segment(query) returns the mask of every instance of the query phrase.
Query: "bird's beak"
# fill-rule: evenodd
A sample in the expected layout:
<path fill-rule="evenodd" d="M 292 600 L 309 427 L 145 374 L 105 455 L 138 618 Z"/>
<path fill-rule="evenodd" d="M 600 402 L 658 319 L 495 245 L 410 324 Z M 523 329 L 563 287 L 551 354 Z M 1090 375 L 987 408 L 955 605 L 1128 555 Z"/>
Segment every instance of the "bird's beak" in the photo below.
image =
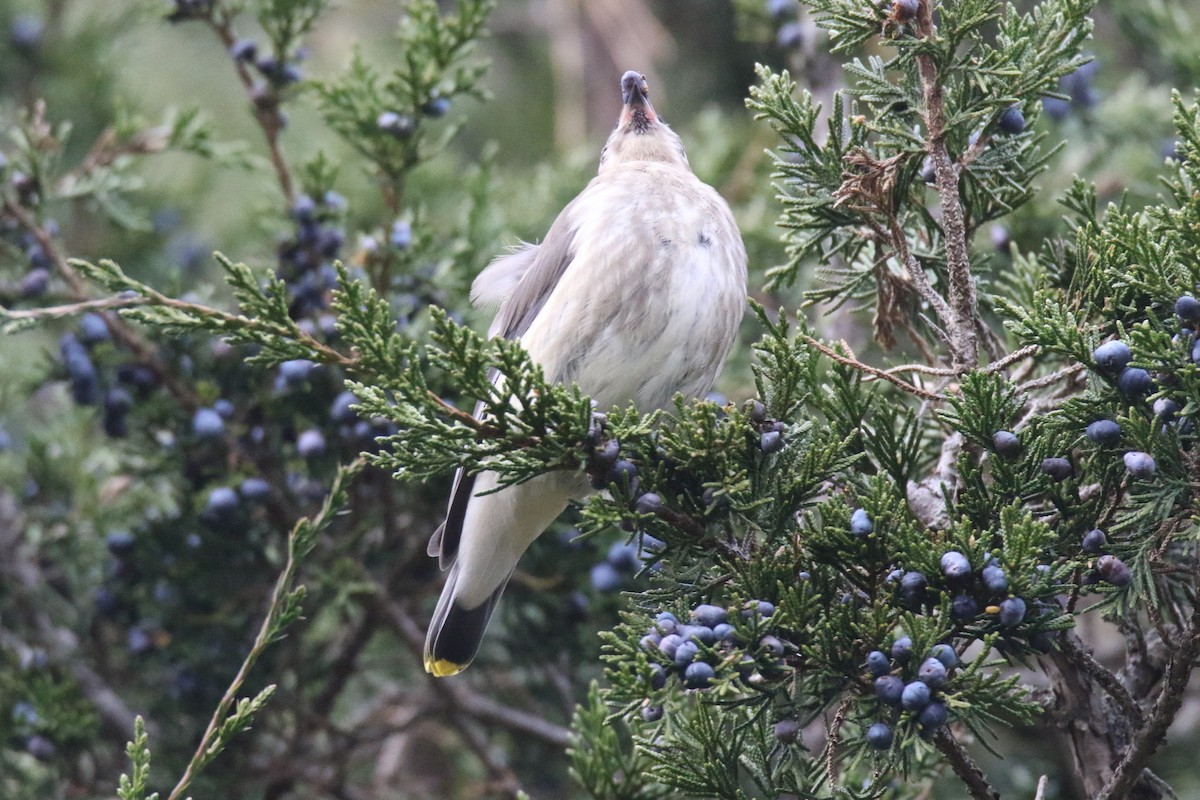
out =
<path fill-rule="evenodd" d="M 648 98 L 649 89 L 643 74 L 632 70 L 626 72 L 621 79 L 621 87 L 624 105 L 618 123 L 620 127 L 632 127 L 637 130 L 644 130 L 659 119 Z"/>

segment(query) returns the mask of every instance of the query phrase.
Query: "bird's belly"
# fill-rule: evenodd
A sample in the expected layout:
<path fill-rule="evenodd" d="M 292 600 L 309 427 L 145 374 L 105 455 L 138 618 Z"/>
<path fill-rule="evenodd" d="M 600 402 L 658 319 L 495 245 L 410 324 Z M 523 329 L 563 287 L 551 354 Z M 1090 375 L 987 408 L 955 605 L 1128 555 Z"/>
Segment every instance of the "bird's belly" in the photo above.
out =
<path fill-rule="evenodd" d="M 554 330 L 530 330 L 528 349 L 535 360 L 542 364 L 551 380 L 577 384 L 604 409 L 633 403 L 642 412 L 668 407 L 676 393 L 697 397 L 710 390 L 733 341 L 745 304 L 744 274 L 717 247 L 698 244 L 699 236 L 685 250 L 665 248 L 644 264 L 612 264 L 613 273 L 624 267 L 625 276 L 613 275 L 605 282 L 596 281 L 587 291 L 560 293 L 572 301 L 547 304 L 542 317 Z"/>

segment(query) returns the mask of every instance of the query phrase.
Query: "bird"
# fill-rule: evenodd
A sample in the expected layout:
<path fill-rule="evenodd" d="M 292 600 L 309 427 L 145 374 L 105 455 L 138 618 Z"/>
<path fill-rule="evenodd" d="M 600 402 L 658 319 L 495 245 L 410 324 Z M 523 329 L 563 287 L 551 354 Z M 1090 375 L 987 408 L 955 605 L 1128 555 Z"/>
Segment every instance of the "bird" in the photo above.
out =
<path fill-rule="evenodd" d="M 600 410 L 633 404 L 642 414 L 669 407 L 677 393 L 689 398 L 705 396 L 711 389 L 734 342 L 746 305 L 747 253 L 732 211 L 719 194 L 692 173 L 681 139 L 654 111 L 644 75 L 631 69 L 620 77 L 622 105 L 618 120 L 601 153 L 597 174 L 558 215 L 539 244 L 524 244 L 490 263 L 472 283 L 471 300 L 478 307 L 499 306 L 488 335 L 518 341 L 550 382 L 579 385 Z M 499 598 L 525 550 L 575 500 L 590 491 L 583 474 L 557 470 L 497 491 L 499 477 L 485 469 L 472 476 L 460 468 L 454 478 L 445 521 L 430 538 L 428 552 L 449 573 L 428 629 L 423 658 L 426 671 L 439 678 L 457 674 L 473 661 Z"/>

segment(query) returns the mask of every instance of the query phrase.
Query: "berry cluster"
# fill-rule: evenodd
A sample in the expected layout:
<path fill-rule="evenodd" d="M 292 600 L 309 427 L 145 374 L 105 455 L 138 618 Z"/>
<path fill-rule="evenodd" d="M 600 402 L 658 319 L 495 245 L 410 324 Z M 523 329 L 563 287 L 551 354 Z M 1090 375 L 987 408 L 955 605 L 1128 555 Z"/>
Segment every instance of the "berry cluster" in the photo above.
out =
<path fill-rule="evenodd" d="M 27 268 L 26 272 L 16 284 L 5 292 L 15 299 L 30 300 L 39 298 L 46 294 L 51 285 L 53 264 L 38 238 L 26 231 L 21 230 L 16 220 L 3 214 L 0 218 L 0 239 L 5 240 L 13 250 L 19 252 Z M 37 180 L 15 169 L 9 177 L 9 183 L 24 205 L 36 204 L 39 188 Z M 59 226 L 54 219 L 46 219 L 43 224 L 44 231 L 52 237 L 58 236 Z M 7 165 L 5 158 L 0 153 L 0 175 L 4 172 Z"/>
<path fill-rule="evenodd" d="M 1026 619 L 1028 607 L 1025 599 L 1011 593 L 1007 572 L 992 558 L 978 570 L 973 568 L 968 557 L 960 551 L 950 550 L 943 553 L 940 559 L 940 575 L 935 583 L 950 599 L 950 617 L 956 623 L 963 625 L 995 622 L 1003 630 L 1017 627 Z M 942 592 L 935 592 L 925 574 L 916 570 L 905 571 L 897 569 L 890 574 L 888 580 L 895 585 L 900 606 L 917 612 L 928 606 L 937 605 Z"/>
<path fill-rule="evenodd" d="M 290 300 L 289 313 L 295 319 L 318 317 L 317 323 L 326 334 L 333 334 L 332 318 L 322 314 L 329 306 L 330 292 L 336 287 L 337 275 L 332 263 L 340 257 L 346 237 L 339 223 L 346 209 L 346 201 L 338 194 L 329 190 L 319 203 L 308 195 L 300 195 L 293 204 L 290 214 L 294 227 L 292 236 L 282 241 L 277 248 L 277 276 L 288 284 Z"/>
<path fill-rule="evenodd" d="M 641 640 L 641 645 L 651 656 L 650 689 L 657 690 L 665 687 L 669 674 L 675 674 L 686 689 L 703 690 L 711 687 L 717 676 L 717 668 L 732 664 L 740 678 L 750 684 L 757 684 L 777 677 L 783 673 L 783 658 L 787 650 L 783 641 L 771 632 L 770 620 L 775 613 L 775 606 L 768 601 L 752 600 L 744 604 L 734 624 L 726 607 L 709 604 L 700 604 L 691 609 L 688 623 L 682 622 L 671 612 L 660 612 Z M 643 710 L 643 718 L 661 718 L 661 707 L 650 706 Z"/>
<path fill-rule="evenodd" d="M 1099 95 L 1092 82 L 1099 71 L 1099 63 L 1093 60 L 1060 79 L 1058 91 L 1069 98 L 1045 97 L 1042 101 L 1043 109 L 1050 118 L 1056 121 L 1062 121 L 1073 112 L 1083 113 L 1091 110 L 1098 103 Z"/>
<path fill-rule="evenodd" d="M 916 725 L 922 736 L 930 737 L 949 720 L 948 707 L 939 697 L 960 661 L 953 647 L 947 644 L 936 644 L 929 652 L 927 657 L 917 665 L 912 656 L 913 642 L 908 636 L 895 638 L 888 653 L 878 650 L 870 652 L 866 660 L 867 669 L 873 679 L 874 694 L 879 703 L 878 720 L 868 727 L 866 742 L 875 749 L 885 750 L 891 746 L 896 726 L 907 723 Z"/>
<path fill-rule="evenodd" d="M 784 436 L 787 427 L 784 422 L 768 417 L 765 405 L 757 400 L 753 400 L 750 405 L 749 416 L 751 422 L 756 425 L 760 433 L 759 442 L 759 449 L 765 454 L 772 454 L 780 451 L 787 445 Z"/>

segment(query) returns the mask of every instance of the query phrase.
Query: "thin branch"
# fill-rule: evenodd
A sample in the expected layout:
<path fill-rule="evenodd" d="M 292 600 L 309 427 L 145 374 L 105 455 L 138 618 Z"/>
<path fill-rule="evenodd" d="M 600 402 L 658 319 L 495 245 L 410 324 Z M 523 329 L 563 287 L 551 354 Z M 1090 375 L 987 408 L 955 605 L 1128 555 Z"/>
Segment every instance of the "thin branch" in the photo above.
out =
<path fill-rule="evenodd" d="M 916 56 L 924 97 L 924 115 L 928 133 L 927 150 L 934 169 L 936 186 L 942 211 L 942 222 L 947 262 L 950 316 L 945 318 L 951 338 L 953 365 L 961 371 L 974 368 L 978 360 L 976 327 L 979 323 L 978 304 L 974 283 L 972 279 L 967 246 L 965 217 L 959 194 L 959 175 L 946 147 L 943 89 L 933 55 L 923 53 Z M 933 20 L 933 3 L 929 0 L 921 0 L 915 22 L 915 36 L 932 41 L 936 35 Z"/>
<path fill-rule="evenodd" d="M 887 374 L 896 374 L 910 372 L 946 377 L 953 377 L 959 375 L 954 369 L 950 368 L 937 367 L 921 364 L 914 363 L 910 364 L 901 365 L 883 370 Z"/>
<path fill-rule="evenodd" d="M 997 372 L 1006 368 L 1012 364 L 1025 358 L 1035 355 L 1039 349 L 1039 345 L 1033 344 L 1021 348 L 989 364 L 981 370 L 985 373 L 992 373 Z"/>
<path fill-rule="evenodd" d="M 974 800 L 1001 800 L 1001 796 L 989 783 L 986 776 L 958 741 L 944 726 L 938 733 L 934 740 L 937 749 L 945 756 L 955 773 L 965 785 Z"/>
<path fill-rule="evenodd" d="M 800 337 L 808 344 L 834 361 L 853 368 L 889 382 L 906 392 L 930 400 L 941 400 L 945 399 L 943 395 L 920 388 L 884 371 L 861 362 L 856 359 L 842 355 L 807 334 Z"/>
<path fill-rule="evenodd" d="M 166 799 L 177 800 L 184 795 L 194 778 L 215 755 L 213 748 L 220 745 L 218 734 L 226 720 L 230 710 L 238 700 L 238 694 L 258 660 L 279 634 L 279 621 L 291 594 L 302 555 L 294 544 L 304 526 L 310 524 L 310 519 L 300 519 L 289 534 L 287 561 L 275 584 L 266 614 L 249 651 L 213 713 L 196 749 L 183 774 Z M 343 474 L 351 478 L 360 471 L 364 463 L 360 458 L 345 468 Z M 331 513 L 334 494 L 332 490 L 320 515 L 326 517 Z"/>
<path fill-rule="evenodd" d="M 1173 654 L 1169 662 L 1161 691 L 1150 716 L 1146 723 L 1139 731 L 1096 800 L 1113 800 L 1126 797 L 1143 778 L 1146 765 L 1165 737 L 1168 729 L 1182 705 L 1184 694 L 1196 660 L 1200 652 L 1200 633 L 1197 628 L 1200 618 L 1200 605 L 1194 613 L 1184 642 Z"/>
<path fill-rule="evenodd" d="M 254 79 L 245 64 L 232 58 L 239 79 L 245 89 L 254 110 L 254 116 L 263 132 L 267 144 L 269 159 L 275 172 L 280 187 L 289 206 L 294 202 L 294 190 L 290 173 L 279 146 L 279 135 L 283 128 L 283 121 L 276 103 L 256 102 L 259 91 Z M 221 6 L 208 17 L 207 21 L 228 52 L 237 41 L 232 26 L 233 16 L 227 8 Z"/>
<path fill-rule="evenodd" d="M 1085 370 L 1086 366 L 1082 364 L 1075 364 L 1063 368 L 1051 374 L 1027 381 L 1021 384 L 1017 388 L 1017 392 L 1024 393 L 1047 386 L 1052 385 L 1060 381 L 1073 376 Z"/>
<path fill-rule="evenodd" d="M 1090 654 L 1080 646 L 1079 640 L 1072 637 L 1061 637 L 1059 641 L 1062 651 L 1072 663 L 1095 680 L 1118 704 L 1134 726 L 1140 728 L 1144 721 L 1141 708 L 1115 675 L 1101 664 Z"/>
<path fill-rule="evenodd" d="M 186 410 L 193 410 L 201 405 L 199 399 L 189 386 L 178 380 L 175 375 L 162 364 L 157 354 L 157 348 L 145 340 L 130 326 L 121 320 L 106 317 L 105 322 L 114 338 L 126 347 L 138 361 L 148 366 L 167 389 Z M 3 204 L 5 212 L 15 218 L 21 227 L 33 237 L 54 266 L 56 271 L 67 284 L 76 302 L 85 303 L 92 300 L 85 281 L 61 253 L 50 235 L 29 210 L 6 197 Z M 32 314 L 35 310 L 30 310 L 25 314 Z M 19 313 L 8 311 L 9 315 Z"/>

